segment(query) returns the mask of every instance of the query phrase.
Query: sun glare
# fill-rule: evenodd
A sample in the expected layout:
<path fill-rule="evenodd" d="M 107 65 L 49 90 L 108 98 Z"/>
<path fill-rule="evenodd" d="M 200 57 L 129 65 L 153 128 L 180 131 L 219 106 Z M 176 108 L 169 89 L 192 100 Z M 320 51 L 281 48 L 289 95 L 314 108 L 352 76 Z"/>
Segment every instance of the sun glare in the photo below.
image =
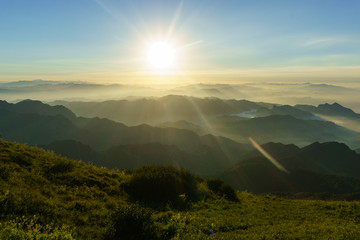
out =
<path fill-rule="evenodd" d="M 176 58 L 176 51 L 174 47 L 170 44 L 166 42 L 154 42 L 150 44 L 148 48 L 146 61 L 150 67 L 156 70 L 168 70 L 173 67 L 174 67 Z"/>

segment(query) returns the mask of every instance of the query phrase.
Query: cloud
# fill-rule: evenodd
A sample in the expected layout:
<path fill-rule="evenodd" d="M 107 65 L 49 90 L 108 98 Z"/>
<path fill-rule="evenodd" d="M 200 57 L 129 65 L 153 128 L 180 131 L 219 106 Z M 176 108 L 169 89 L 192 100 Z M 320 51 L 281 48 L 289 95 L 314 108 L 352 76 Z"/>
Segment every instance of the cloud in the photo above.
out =
<path fill-rule="evenodd" d="M 346 42 L 350 40 L 349 37 L 341 36 L 334 36 L 332 37 L 323 37 L 313 38 L 306 41 L 303 44 L 304 47 L 316 47 L 320 46 L 322 47 L 329 46 L 337 44 Z"/>

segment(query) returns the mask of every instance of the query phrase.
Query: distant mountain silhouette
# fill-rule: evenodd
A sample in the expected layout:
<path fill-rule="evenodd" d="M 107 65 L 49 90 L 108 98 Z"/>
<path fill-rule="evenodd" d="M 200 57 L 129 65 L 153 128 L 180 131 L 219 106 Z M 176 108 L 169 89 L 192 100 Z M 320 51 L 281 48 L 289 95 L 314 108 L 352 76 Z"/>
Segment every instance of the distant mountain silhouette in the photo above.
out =
<path fill-rule="evenodd" d="M 196 133 L 201 135 L 206 133 L 206 131 L 204 131 L 202 127 L 198 125 L 184 120 L 179 120 L 181 121 L 169 122 L 164 122 L 156 125 L 156 126 L 161 127 L 166 127 L 164 128 L 170 127 L 182 129 L 185 129 L 190 130 Z"/>
<path fill-rule="evenodd" d="M 290 115 L 294 117 L 299 119 L 310 120 L 319 120 L 321 119 L 308 112 L 288 105 L 283 105 L 281 106 L 275 106 L 271 109 L 273 114 L 276 115 Z"/>
<path fill-rule="evenodd" d="M 330 174 L 347 175 L 360 178 L 360 155 L 354 151 L 344 144 L 335 142 L 319 143 L 317 142 L 305 147 L 301 151 L 299 155 L 306 159 L 323 172 L 329 173 Z"/>
<path fill-rule="evenodd" d="M 265 150 L 279 161 L 290 173 L 285 173 L 277 169 L 256 150 L 250 151 L 241 157 L 238 163 L 224 171 L 219 176 L 234 187 L 241 190 L 246 190 L 257 193 L 274 192 L 319 192 L 346 193 L 360 190 L 360 156 L 343 144 L 334 142 L 316 143 L 300 148 L 292 144 L 286 145 L 279 143 L 268 143 L 261 146 Z M 219 169 L 223 169 L 224 165 L 217 163 L 211 153 L 197 154 L 188 153 L 175 146 L 165 145 L 157 143 L 137 144 L 120 145 L 101 152 L 95 152 L 88 146 L 72 141 L 58 141 L 43 147 L 65 156 L 76 159 L 92 158 L 91 162 L 99 166 L 105 166 L 109 168 L 132 169 L 145 165 L 167 165 L 180 166 L 205 176 L 216 173 Z M 79 153 L 84 155 L 89 157 L 79 157 Z"/>
<path fill-rule="evenodd" d="M 159 124 L 163 128 L 156 128 L 146 125 L 138 125 L 130 130 L 126 125 L 99 118 L 78 118 L 69 110 L 62 106 L 50 106 L 37 101 L 24 101 L 16 104 L 0 103 L 0 109 L 7 109 L 17 113 L 34 113 L 51 116 L 61 115 L 71 120 L 76 130 L 71 130 L 76 137 L 65 135 L 60 140 L 73 139 L 83 142 L 92 146 L 96 149 L 103 149 L 120 144 L 152 142 L 156 141 L 165 144 L 176 144 L 182 149 L 187 151 L 196 149 L 200 144 L 194 144 L 195 140 L 191 141 L 183 140 L 191 137 L 194 133 L 203 134 L 209 133 L 224 136 L 244 143 L 248 143 L 248 137 L 252 137 L 263 143 L 274 141 L 286 143 L 292 143 L 303 146 L 316 141 L 337 141 L 346 143 L 353 148 L 357 148 L 360 144 L 360 134 L 326 121 L 304 120 L 315 117 L 311 114 L 290 106 L 274 106 L 271 111 L 260 104 L 247 101 L 223 100 L 214 98 L 204 99 L 190 98 L 179 96 L 168 96 L 157 100 L 141 99 L 137 101 L 114 101 L 112 108 L 110 102 L 96 103 L 86 103 L 80 105 L 94 110 L 98 108 L 108 112 L 116 112 L 116 108 L 123 104 L 124 114 L 119 114 L 128 119 L 135 118 L 142 119 L 151 118 L 159 113 L 170 116 L 174 113 L 179 118 L 192 118 L 196 115 L 199 117 L 199 113 L 194 106 L 188 110 L 190 101 L 195 101 L 198 106 L 202 106 L 202 121 L 199 125 L 189 121 L 183 120 L 172 123 L 168 122 Z M 269 116 L 249 119 L 236 116 L 230 113 L 247 109 L 253 110 L 256 108 Z M 172 108 L 167 112 L 162 106 L 166 103 Z M 141 108 L 137 110 L 135 103 L 140 104 Z M 88 138 L 85 142 L 83 135 L 87 135 Z M 280 115 L 270 115 L 278 112 Z M 229 113 L 226 115 L 217 113 Z M 179 131 L 178 135 L 173 133 Z M 287 113 L 292 115 L 282 115 Z M 139 114 L 144 114 L 142 118 Z M 133 136 L 128 138 L 129 134 Z M 51 141 L 60 139 L 51 139 Z M 42 141 L 41 143 L 50 143 Z"/>
<path fill-rule="evenodd" d="M 245 154 L 249 154 L 250 146 L 246 144 L 241 144 L 228 138 L 209 134 L 201 136 L 189 130 L 170 127 L 166 128 L 153 127 L 145 124 L 129 127 L 123 124 L 106 119 L 77 117 L 69 110 L 63 107 L 52 107 L 37 101 L 27 101 L 16 104 L 0 102 L 0 133 L 5 139 L 37 145 L 47 145 L 48 148 L 66 156 L 83 159 L 85 161 L 98 161 L 97 154 L 104 154 L 112 148 L 123 153 L 125 161 L 119 160 L 116 155 L 109 153 L 108 158 L 112 161 L 100 160 L 108 167 L 124 167 L 133 168 L 146 163 L 166 162 L 173 165 L 177 164 L 190 169 L 195 172 L 204 174 L 216 170 L 220 171 L 243 159 Z M 233 134 L 246 140 L 249 136 L 261 143 L 276 140 L 286 143 L 308 143 L 316 141 L 325 141 L 334 140 L 343 142 L 354 148 L 358 147 L 359 134 L 338 126 L 330 122 L 298 119 L 288 115 L 271 115 L 271 116 L 248 119 L 237 117 L 227 116 L 217 117 L 209 123 L 215 129 L 221 129 L 225 136 Z M 357 177 L 357 171 L 353 172 L 347 167 L 352 164 L 350 157 L 355 155 L 347 154 L 348 148 L 344 145 L 340 147 L 320 148 L 319 153 L 311 151 L 308 157 L 306 151 L 312 145 L 300 150 L 294 145 L 282 146 L 268 143 L 263 147 L 282 159 L 284 165 L 290 167 L 298 167 L 300 163 L 308 170 L 334 174 L 345 174 Z M 334 159 L 332 163 L 310 157 L 331 153 L 326 159 Z M 343 155 L 348 158 L 340 164 L 335 161 Z M 129 163 L 130 158 L 135 159 L 136 154 L 140 156 L 138 162 Z M 159 149 L 151 152 L 147 144 L 153 144 L 154 149 Z M 291 160 L 287 161 L 286 155 L 291 156 Z M 119 162 L 113 165 L 113 161 Z M 222 120 L 216 122 L 217 118 Z M 293 154 L 299 151 L 298 155 Z"/>
<path fill-rule="evenodd" d="M 61 82 L 55 81 L 48 81 L 40 79 L 37 79 L 33 80 L 29 80 L 31 81 L 25 80 L 23 80 L 11 82 L 0 83 L 0 87 L 27 87 L 43 85 L 48 85 L 61 84 Z"/>
<path fill-rule="evenodd" d="M 101 157 L 99 152 L 94 151 L 90 146 L 74 140 L 58 140 L 46 145 L 39 145 L 39 147 L 48 150 L 50 150 L 64 157 L 66 157 L 77 160 L 81 160 L 85 162 L 96 163 L 98 162 Z"/>
<path fill-rule="evenodd" d="M 225 100 L 217 98 L 201 98 L 173 95 L 170 95 L 158 98 L 144 98 L 133 100 L 125 100 L 98 102 L 63 102 L 62 104 L 80 116 L 89 117 L 102 117 L 132 125 L 145 123 L 150 124 L 159 124 L 163 122 L 171 122 L 184 120 L 191 121 L 203 121 L 203 119 L 220 115 L 238 114 L 245 111 L 256 110 L 257 116 L 266 116 L 271 114 L 270 110 L 261 104 L 244 100 Z"/>
<path fill-rule="evenodd" d="M 24 114 L 2 109 L 0 112 L 0 133 L 3 137 L 5 139 L 18 142 L 32 144 L 46 144 L 56 140 L 74 139 L 78 140 L 85 139 L 91 139 L 93 138 L 90 132 L 84 131 L 78 128 L 67 118 L 62 115 L 50 116 L 52 115 L 42 115 L 34 113 L 28 113 Z"/>
<path fill-rule="evenodd" d="M 246 190 L 255 193 L 286 192 L 290 192 L 294 193 L 299 192 L 308 192 L 317 193 L 322 192 L 341 193 L 356 192 L 360 190 L 360 180 L 355 178 L 332 175 L 315 172 L 301 169 L 289 169 L 291 174 L 288 174 L 279 170 L 265 159 L 258 157 L 241 163 L 235 168 L 229 170 L 222 174 L 220 177 L 236 189 L 241 190 Z"/>
<path fill-rule="evenodd" d="M 210 168 L 226 167 L 233 163 L 234 159 L 245 152 L 250 148 L 249 145 L 241 144 L 225 138 L 211 135 L 200 136 L 193 132 L 188 130 L 173 128 L 160 128 L 143 125 L 129 127 L 123 124 L 106 119 L 95 118 L 91 119 L 83 118 L 77 118 L 69 119 L 62 115 L 51 116 L 52 111 L 46 112 L 39 112 L 36 107 L 33 113 L 29 113 L 31 107 L 23 111 L 27 113 L 19 113 L 19 108 L 15 105 L 2 103 L 7 106 L 8 109 L 0 108 L 0 133 L 4 139 L 37 145 L 47 145 L 52 143 L 52 149 L 62 154 L 66 155 L 67 151 L 74 152 L 78 146 L 80 153 L 91 155 L 91 151 L 78 144 L 60 142 L 58 141 L 73 140 L 88 145 L 95 151 L 103 151 L 120 145 L 137 144 L 157 143 L 165 145 L 174 145 L 183 151 L 195 155 L 192 159 L 205 159 Z M 84 157 L 84 155 L 79 155 L 79 157 Z M 67 146 L 70 148 L 66 151 Z"/>
<path fill-rule="evenodd" d="M 38 145 L 71 158 L 80 159 L 84 161 L 111 168 L 120 168 L 133 169 L 143 165 L 154 164 L 180 166 L 202 175 L 219 175 L 230 184 L 238 189 L 246 189 L 253 192 L 321 192 L 344 193 L 356 191 L 360 191 L 360 156 L 344 144 L 335 142 L 320 143 L 316 142 L 304 147 L 300 148 L 293 144 L 267 143 L 261 146 L 282 164 L 290 173 L 284 173 L 276 168 L 258 152 L 248 145 L 239 143 L 224 137 L 209 134 L 200 136 L 192 131 L 178 128 L 162 128 L 143 125 L 129 127 L 123 124 L 106 119 L 77 117 L 64 107 L 54 107 L 35 101 L 26 101 L 16 104 L 0 102 L 0 133 L 4 139 Z M 297 139 L 306 142 L 315 138 L 319 141 L 326 138 L 343 139 L 358 138 L 357 134 L 330 122 L 311 120 L 303 120 L 287 115 L 273 115 L 269 116 L 249 119 L 233 116 L 218 116 L 213 119 L 222 119 L 220 123 L 215 120 L 209 123 L 216 127 L 221 126 L 224 130 L 245 136 L 251 136 L 260 142 L 269 138 Z"/>
<path fill-rule="evenodd" d="M 242 189 L 246 189 L 253 192 L 320 192 L 332 192 L 341 193 L 349 191 L 352 187 L 352 183 L 357 183 L 360 179 L 360 155 L 348 148 L 345 144 L 334 142 L 319 143 L 317 142 L 303 148 L 299 148 L 293 145 L 286 145 L 278 143 L 268 143 L 261 146 L 291 173 L 288 174 L 279 170 L 258 152 L 254 151 L 244 156 L 242 160 L 224 172 L 221 177 L 235 188 Z"/>
<path fill-rule="evenodd" d="M 166 145 L 158 143 L 131 144 L 115 146 L 103 151 L 95 151 L 89 146 L 73 140 L 65 140 L 63 141 L 56 141 L 49 144 L 40 146 L 42 148 L 53 151 L 56 153 L 69 158 L 92 163 L 98 166 L 106 167 L 112 169 L 134 169 L 146 165 L 168 165 L 185 168 L 202 175 L 208 175 L 217 172 L 225 167 L 230 166 L 230 163 L 221 158 L 217 159 L 217 155 L 213 155 L 211 151 L 205 151 L 201 153 L 189 153 L 179 149 L 176 145 Z"/>
<path fill-rule="evenodd" d="M 360 134 L 339 126 L 331 122 L 314 120 L 304 120 L 293 117 L 289 115 L 271 115 L 271 116 L 248 119 L 237 118 L 231 117 L 233 118 L 222 119 L 218 125 L 213 125 L 213 129 L 221 128 L 221 135 L 240 141 L 249 137 L 251 137 L 260 142 L 263 143 L 274 141 L 286 143 L 292 143 L 303 146 L 316 141 L 336 141 L 343 142 L 352 147 L 356 147 L 360 145 Z"/>
<path fill-rule="evenodd" d="M 75 119 L 76 115 L 71 111 L 65 107 L 60 105 L 52 106 L 43 103 L 39 101 L 29 100 L 25 100 L 14 104 L 8 103 L 5 101 L 0 101 L 0 110 L 8 110 L 13 112 L 25 114 L 27 113 L 31 113 L 49 116 L 52 116 L 61 115 L 69 119 Z"/>
<path fill-rule="evenodd" d="M 360 114 L 355 113 L 354 111 L 339 104 L 335 102 L 336 103 L 330 104 L 327 103 L 318 105 L 317 107 L 309 105 L 295 105 L 295 107 L 301 110 L 313 113 L 324 115 L 333 116 L 337 116 L 355 118 L 360 118 Z"/>
<path fill-rule="evenodd" d="M 326 121 L 305 110 L 287 105 L 279 105 L 263 103 L 259 103 L 243 100 L 227 100 L 215 98 L 200 98 L 172 95 L 159 98 L 142 98 L 134 100 L 125 100 L 98 102 L 64 102 L 64 104 L 80 115 L 87 117 L 93 117 L 95 116 L 104 117 L 132 125 L 147 123 L 147 124 L 164 127 L 174 127 L 180 129 L 186 129 L 201 134 L 209 133 L 218 136 L 223 136 L 240 142 L 247 143 L 249 137 L 255 137 L 262 143 L 273 141 L 277 141 L 287 143 L 292 143 L 303 146 L 311 143 L 315 141 L 337 141 L 344 142 L 353 148 L 360 146 L 360 134 Z M 340 108 L 336 106 L 332 108 Z"/>

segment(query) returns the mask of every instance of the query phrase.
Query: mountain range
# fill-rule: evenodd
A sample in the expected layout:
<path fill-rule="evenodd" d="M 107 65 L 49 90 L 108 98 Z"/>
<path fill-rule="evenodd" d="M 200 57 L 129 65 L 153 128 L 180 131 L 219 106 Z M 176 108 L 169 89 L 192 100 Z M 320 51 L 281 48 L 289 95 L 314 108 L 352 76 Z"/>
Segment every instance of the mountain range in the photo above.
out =
<path fill-rule="evenodd" d="M 304 146 L 316 141 L 337 141 L 346 143 L 353 148 L 357 148 L 360 144 L 360 133 L 350 129 L 345 125 L 339 126 L 319 116 L 316 111 L 310 109 L 329 108 L 328 112 L 332 112 L 347 118 L 352 113 L 357 116 L 353 111 L 336 103 L 319 105 L 319 107 L 303 105 L 292 106 L 242 100 L 227 100 L 216 98 L 199 98 L 184 96 L 169 95 L 164 97 L 156 98 L 144 98 L 132 100 L 107 101 L 103 102 L 61 102 L 67 107 L 78 115 L 86 117 L 104 117 L 116 121 L 134 125 L 143 123 L 163 127 L 173 127 L 193 131 L 199 134 L 210 134 L 218 136 L 223 136 L 242 143 L 248 143 L 248 138 L 253 137 L 263 144 L 270 141 L 288 143 L 293 143 L 300 146 Z"/>
<path fill-rule="evenodd" d="M 45 105 L 40 109 L 53 109 L 49 112 L 39 111 L 40 107 L 28 107 L 22 112 L 19 110 L 23 104 L 28 104 L 31 102 L 27 101 L 24 103 L 10 104 L 3 101 L 0 110 L 0 133 L 5 139 L 35 145 L 46 145 L 58 141 L 71 140 L 79 142 L 88 146 L 96 151 L 104 151 L 122 145 L 137 145 L 155 143 L 161 144 L 159 148 L 169 148 L 170 152 L 189 155 L 186 159 L 187 163 L 191 159 L 199 163 L 190 163 L 199 166 L 205 163 L 207 167 L 202 169 L 212 169 L 214 170 L 229 166 L 235 159 L 251 147 L 246 144 L 242 144 L 223 137 L 217 137 L 209 134 L 201 136 L 191 131 L 182 129 L 153 127 L 148 125 L 142 125 L 129 127 L 121 123 L 115 122 L 107 119 L 75 117 L 62 107 L 52 107 Z M 177 160 L 182 161 L 183 157 L 176 156 L 169 161 Z M 40 102 L 33 102 L 37 106 Z M 126 164 L 123 166 L 131 166 L 131 164 Z M 194 167 L 198 170 L 202 167 Z M 35 109 L 32 113 L 30 109 Z M 119 158 L 121 162 L 121 154 Z"/>
<path fill-rule="evenodd" d="M 260 153 L 248 144 L 240 143 L 229 138 L 209 134 L 204 126 L 184 120 L 174 122 L 160 123 L 158 127 L 145 124 L 132 126 L 99 117 L 89 118 L 76 116 L 72 111 L 63 106 L 52 106 L 36 101 L 27 100 L 14 104 L 0 101 L 0 134 L 4 139 L 36 145 L 67 157 L 80 160 L 109 168 L 132 169 L 145 165 L 171 165 L 188 169 L 203 176 L 216 176 L 223 179 L 237 189 L 259 193 L 268 192 L 323 192 L 342 193 L 360 191 L 358 182 L 360 178 L 360 155 L 341 142 L 350 142 L 349 146 L 354 149 L 358 149 L 357 140 L 359 135 L 355 132 L 319 118 L 315 114 L 296 107 L 244 101 L 227 101 L 214 98 L 200 100 L 199 102 L 204 114 L 213 115 L 206 120 L 214 132 L 218 131 L 230 136 L 246 138 L 251 137 L 261 144 L 262 148 L 282 164 L 290 173 L 281 172 Z M 234 115 L 234 109 L 242 112 L 256 107 L 267 116 L 245 117 Z M 179 106 L 185 103 L 181 96 L 169 96 L 170 102 Z M 195 108 L 191 109 L 178 108 L 184 116 L 193 116 Z M 286 144 L 303 141 L 303 145 L 299 147 L 293 144 Z M 274 139 L 282 139 L 282 143 L 272 143 Z M 344 115 L 350 111 L 338 111 Z M 185 96 L 187 105 L 191 101 Z M 151 99 L 153 105 L 157 100 Z M 195 97 L 192 101 L 199 101 Z"/>
<path fill-rule="evenodd" d="M 354 188 L 358 183 L 360 179 L 360 155 L 343 144 L 335 142 L 319 143 L 317 142 L 305 147 L 299 148 L 294 145 L 286 145 L 278 143 L 269 143 L 261 146 L 262 148 L 278 161 L 288 172 L 281 171 L 272 164 L 262 155 L 258 151 L 249 152 L 243 159 L 233 166 L 222 173 L 220 177 L 237 189 L 259 193 L 270 192 L 323 192 L 342 193 L 350 191 L 359 191 L 359 188 Z"/>
<path fill-rule="evenodd" d="M 151 86 L 112 83 L 102 84 L 97 83 L 73 81 L 74 82 L 53 81 L 37 79 L 39 80 L 0 83 L 0 92 L 4 99 L 11 101 L 17 101 L 28 98 L 36 98 L 42 101 L 68 100 L 71 101 L 101 101 L 119 99 L 128 99 L 148 97 L 161 97 L 169 95 L 183 95 L 201 98 L 214 97 L 224 99 L 245 99 L 257 102 L 270 102 L 282 104 L 304 104 L 317 105 L 328 101 L 331 99 L 349 107 L 356 111 L 360 111 L 358 104 L 354 99 L 357 99 L 359 92 L 359 88 L 351 88 L 342 86 L 326 84 L 302 83 L 296 83 L 292 84 L 286 83 L 253 82 L 238 84 L 192 84 L 180 86 L 172 85 L 162 86 L 152 85 Z"/>

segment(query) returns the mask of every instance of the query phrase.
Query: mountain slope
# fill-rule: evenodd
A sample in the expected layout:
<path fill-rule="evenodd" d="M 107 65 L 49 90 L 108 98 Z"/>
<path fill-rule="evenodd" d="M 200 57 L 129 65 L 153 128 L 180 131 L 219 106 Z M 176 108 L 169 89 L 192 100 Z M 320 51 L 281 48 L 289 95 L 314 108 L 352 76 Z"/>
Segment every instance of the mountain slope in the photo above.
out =
<path fill-rule="evenodd" d="M 169 95 L 161 98 L 144 98 L 133 100 L 127 100 L 96 102 L 65 102 L 64 104 L 79 115 L 90 117 L 104 117 L 129 124 L 149 124 L 191 130 L 203 134 L 207 133 L 218 136 L 223 136 L 240 142 L 247 143 L 250 136 L 263 143 L 274 141 L 288 143 L 292 143 L 303 146 L 316 141 L 338 141 L 346 143 L 353 148 L 357 148 L 360 144 L 360 133 L 352 132 L 358 130 L 354 123 L 348 130 L 327 122 L 318 116 L 313 114 L 311 109 L 286 105 L 280 106 L 273 104 L 257 103 L 244 100 L 227 100 L 215 98 L 198 98 L 185 96 Z M 334 109 L 341 112 L 351 112 L 335 104 L 327 106 L 318 105 L 320 109 L 327 108 Z"/>
<path fill-rule="evenodd" d="M 4 141 L 0 139 L 0 239 L 61 239 L 109 239 L 107 233 L 116 230 L 121 233 L 122 226 L 126 226 L 125 233 L 144 235 L 143 239 L 149 239 L 149 226 L 156 234 L 158 239 L 206 239 L 215 237 L 221 239 L 259 239 L 270 236 L 275 238 L 294 239 L 330 239 L 337 235 L 349 239 L 356 239 L 360 232 L 358 226 L 359 215 L 357 210 L 360 206 L 359 202 L 301 200 L 284 199 L 269 195 L 259 196 L 244 192 L 237 194 L 240 202 L 230 202 L 203 186 L 209 181 L 190 175 L 208 196 L 201 201 L 188 203 L 187 208 L 179 210 L 168 205 L 163 208 L 153 209 L 131 202 L 122 187 L 140 171 L 113 171 L 60 157 L 36 148 Z M 152 185 L 147 181 L 142 189 Z M 128 239 L 120 234 L 120 238 Z M 167 186 L 168 182 L 162 182 Z"/>
<path fill-rule="evenodd" d="M 312 163 L 319 168 L 324 172 L 331 174 L 346 175 L 355 177 L 360 178 L 360 155 L 354 151 L 344 144 L 335 142 L 319 143 L 317 142 L 312 144 L 301 149 L 300 156 Z"/>
<path fill-rule="evenodd" d="M 234 187 L 242 190 L 246 189 L 252 192 L 322 192 L 344 193 L 355 189 L 351 188 L 355 186 L 360 179 L 360 155 L 343 144 L 334 142 L 328 142 L 326 143 L 314 143 L 303 148 L 299 148 L 293 145 L 285 145 L 278 143 L 269 143 L 262 146 L 263 148 L 290 172 L 286 173 L 279 170 L 257 151 L 254 151 L 243 156 L 243 159 L 222 174 L 221 178 L 228 182 Z M 356 188 L 356 191 L 360 190 Z"/>
<path fill-rule="evenodd" d="M 40 146 L 40 147 L 54 152 L 62 156 L 91 163 L 97 166 L 104 167 L 111 169 L 135 169 L 145 165 L 157 165 L 181 167 L 190 170 L 194 173 L 204 176 L 216 173 L 230 165 L 226 160 L 215 155 L 211 150 L 195 153 L 186 152 L 173 145 L 166 145 L 158 143 L 128 144 L 115 146 L 103 151 L 95 151 L 89 146 L 73 140 L 67 140 L 63 141 L 56 141 L 49 144 Z"/>
<path fill-rule="evenodd" d="M 25 100 L 14 104 L 8 103 L 5 101 L 0 101 L 0 110 L 8 110 L 13 112 L 26 114 L 27 113 L 31 113 L 43 115 L 48 116 L 54 116 L 61 115 L 71 120 L 76 118 L 76 115 L 71 111 L 65 107 L 60 105 L 52 106 L 43 103 L 39 101 L 29 100 Z"/>
<path fill-rule="evenodd" d="M 283 105 L 281 106 L 274 106 L 271 110 L 274 116 L 275 115 L 290 115 L 294 117 L 299 119 L 310 120 L 318 120 L 319 118 L 308 112 L 288 105 Z"/>
<path fill-rule="evenodd" d="M 272 116 L 254 118 L 250 119 L 232 118 L 226 121 L 227 124 L 222 124 L 223 120 L 214 124 L 214 128 L 220 128 L 224 136 L 240 141 L 249 137 L 253 138 L 261 143 L 276 141 L 274 142 L 292 143 L 303 146 L 316 141 L 326 142 L 324 141 L 336 141 L 343 142 L 352 147 L 356 147 L 360 145 L 360 134 L 339 126 L 331 122 L 314 120 L 304 120 L 295 118 L 289 115 L 270 115 Z"/>
<path fill-rule="evenodd" d="M 119 171 L 112 171 L 95 167 L 90 165 L 59 157 L 54 154 L 36 148 L 0 140 L 0 210 L 1 214 L 0 227 L 7 220 L 15 221 L 30 219 L 36 223 L 44 226 L 48 223 L 48 228 L 54 224 L 60 232 L 62 223 L 68 225 L 77 239 L 96 239 L 101 237 L 108 221 L 107 219 L 113 208 L 119 204 L 117 198 L 121 198 L 120 185 L 124 179 L 124 174 Z M 33 231 L 40 231 L 39 226 Z M 0 237 L 2 232 L 4 228 L 0 228 Z M 19 239 L 18 235 L 12 239 Z"/>
<path fill-rule="evenodd" d="M 313 193 L 326 192 L 340 194 L 360 191 L 359 179 L 348 177 L 342 177 L 334 175 L 330 175 L 311 171 L 302 169 L 287 169 L 290 173 L 288 174 L 279 170 L 267 160 L 262 157 L 258 157 L 247 160 L 240 163 L 235 167 L 224 172 L 220 177 L 236 189 L 241 190 L 246 190 L 255 193 L 286 192 L 290 192 L 294 193 L 301 192 L 309 192 Z"/>
<path fill-rule="evenodd" d="M 267 115 L 271 112 L 266 108 L 256 103 L 244 100 L 225 100 L 217 98 L 200 98 L 184 96 L 168 95 L 168 96 L 157 98 L 144 98 L 133 100 L 125 100 L 98 102 L 64 102 L 63 104 L 78 115 L 86 117 L 104 117 L 113 120 L 133 125 L 145 123 L 150 124 L 158 124 L 164 122 L 185 120 L 190 121 L 198 121 L 204 118 L 227 114 L 236 114 L 256 108 L 259 115 Z"/>
<path fill-rule="evenodd" d="M 295 107 L 301 110 L 305 111 L 322 115 L 333 116 L 337 116 L 353 118 L 360 118 L 360 114 L 355 113 L 354 111 L 349 108 L 347 108 L 335 102 L 336 103 L 330 104 L 327 103 L 318 105 L 317 107 L 309 105 L 295 105 Z"/>
<path fill-rule="evenodd" d="M 46 145 L 56 141 L 73 140 L 88 145 L 96 151 L 104 151 L 112 147 L 120 145 L 135 144 L 158 143 L 165 145 L 175 145 L 181 150 L 200 157 L 199 159 L 207 159 L 207 163 L 211 169 L 217 169 L 220 167 L 226 167 L 233 163 L 235 158 L 247 151 L 250 147 L 249 145 L 241 144 L 222 137 L 216 137 L 212 135 L 200 136 L 191 131 L 187 130 L 172 128 L 158 128 L 144 125 L 129 127 L 123 124 L 104 119 L 95 118 L 91 119 L 81 118 L 77 118 L 70 120 L 61 115 L 52 116 L 50 115 L 42 115 L 38 113 L 28 113 L 24 114 L 13 111 L 0 109 L 0 133 L 5 139 L 32 144 Z"/>
<path fill-rule="evenodd" d="M 360 132 L 360 114 L 354 112 L 352 109 L 344 107 L 341 105 L 337 103 L 330 104 L 326 103 L 327 104 L 321 104 L 316 107 L 315 106 L 307 105 L 298 105 L 294 106 L 298 109 L 301 109 L 312 113 L 323 119 L 334 122 L 335 123 L 341 126 L 345 127 L 354 131 Z"/>

